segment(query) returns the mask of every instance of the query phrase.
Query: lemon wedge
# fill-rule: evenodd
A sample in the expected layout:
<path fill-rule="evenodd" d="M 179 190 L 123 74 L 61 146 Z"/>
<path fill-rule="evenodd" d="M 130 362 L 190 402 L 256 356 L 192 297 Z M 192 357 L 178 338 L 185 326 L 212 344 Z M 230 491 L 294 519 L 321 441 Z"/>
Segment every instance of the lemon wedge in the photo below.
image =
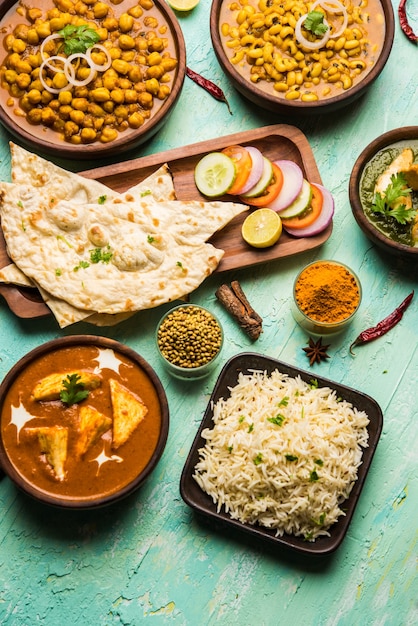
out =
<path fill-rule="evenodd" d="M 190 11 L 196 7 L 199 2 L 199 0 L 168 0 L 168 3 L 172 9 L 176 11 L 183 12 Z"/>
<path fill-rule="evenodd" d="M 253 247 L 260 248 L 265 248 L 274 245 L 279 239 L 282 233 L 282 223 L 278 214 L 271 209 L 266 208 L 262 208 L 254 211 L 245 219 L 242 225 L 242 237 L 247 243 Z"/>

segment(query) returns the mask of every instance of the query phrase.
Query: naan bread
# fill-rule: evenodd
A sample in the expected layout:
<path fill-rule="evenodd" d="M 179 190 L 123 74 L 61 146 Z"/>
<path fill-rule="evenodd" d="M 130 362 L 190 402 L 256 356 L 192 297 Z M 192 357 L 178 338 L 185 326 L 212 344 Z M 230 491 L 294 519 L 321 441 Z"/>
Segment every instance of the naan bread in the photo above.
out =
<path fill-rule="evenodd" d="M 224 253 L 206 242 L 211 235 L 249 207 L 231 202 L 214 202 L 159 200 L 169 189 L 166 169 L 154 176 L 158 191 L 154 197 L 149 180 L 123 194 L 118 194 L 99 183 L 68 172 L 13 145 L 12 183 L 0 183 L 1 221 L 9 255 L 20 270 L 52 299 L 65 302 L 93 319 L 96 313 L 115 316 L 153 307 L 183 297 L 198 287 L 216 268 Z"/>

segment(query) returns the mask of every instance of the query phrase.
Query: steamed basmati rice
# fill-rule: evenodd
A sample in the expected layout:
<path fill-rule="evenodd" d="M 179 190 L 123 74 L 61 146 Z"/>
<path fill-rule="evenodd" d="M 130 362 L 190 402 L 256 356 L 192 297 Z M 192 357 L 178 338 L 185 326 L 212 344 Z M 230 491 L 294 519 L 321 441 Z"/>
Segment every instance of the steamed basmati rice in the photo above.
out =
<path fill-rule="evenodd" d="M 256 524 L 276 530 L 276 536 L 292 534 L 313 542 L 320 535 L 329 535 L 328 529 L 344 512 L 341 505 L 349 495 L 355 481 L 362 457 L 362 448 L 368 447 L 367 415 L 336 395 L 330 388 L 307 384 L 299 377 L 293 378 L 276 370 L 270 374 L 255 370 L 247 374 L 240 373 L 237 385 L 230 389 L 230 397 L 219 399 L 213 407 L 214 428 L 206 428 L 201 433 L 207 444 L 199 450 L 199 460 L 195 467 L 194 478 L 204 492 L 211 496 L 219 512 L 223 507 L 232 519 L 252 525 Z"/>

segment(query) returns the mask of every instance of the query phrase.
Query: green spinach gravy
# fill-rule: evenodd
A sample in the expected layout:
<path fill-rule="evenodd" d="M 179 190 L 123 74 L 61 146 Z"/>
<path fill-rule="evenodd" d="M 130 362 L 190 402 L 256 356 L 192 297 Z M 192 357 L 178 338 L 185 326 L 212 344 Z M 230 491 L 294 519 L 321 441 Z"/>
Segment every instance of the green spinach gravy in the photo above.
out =
<path fill-rule="evenodd" d="M 381 150 L 368 162 L 363 171 L 360 182 L 360 197 L 364 212 L 367 218 L 382 234 L 396 242 L 408 246 L 413 245 L 411 234 L 411 223 L 403 225 L 391 219 L 373 211 L 374 188 L 379 175 L 383 173 L 394 159 L 406 148 L 412 148 L 414 155 L 414 160 L 418 161 L 418 137 L 417 140 L 408 140 L 395 143 Z M 418 209 L 418 192 L 413 192 L 412 196 L 413 208 Z"/>

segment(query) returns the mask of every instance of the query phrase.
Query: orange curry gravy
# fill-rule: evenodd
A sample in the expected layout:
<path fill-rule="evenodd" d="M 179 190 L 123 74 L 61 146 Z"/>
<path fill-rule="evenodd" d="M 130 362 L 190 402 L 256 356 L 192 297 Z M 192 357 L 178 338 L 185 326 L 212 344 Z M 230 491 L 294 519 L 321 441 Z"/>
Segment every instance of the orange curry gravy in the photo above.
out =
<path fill-rule="evenodd" d="M 4 400 L 1 416 L 1 423 L 3 443 L 11 462 L 18 473 L 39 490 L 62 497 L 86 499 L 110 495 L 133 481 L 149 462 L 158 444 L 162 423 L 162 411 L 157 391 L 147 373 L 127 357 L 110 349 L 105 349 L 94 346 L 75 345 L 70 347 L 55 350 L 32 361 L 11 385 Z M 75 459 L 74 448 L 77 436 L 78 411 L 83 402 L 111 418 L 112 412 L 109 384 L 109 378 L 116 379 L 132 393 L 140 397 L 148 409 L 146 416 L 127 441 L 116 450 L 112 449 L 112 429 L 106 431 L 81 459 Z M 78 369 L 95 371 L 102 376 L 101 386 L 90 392 L 87 398 L 80 403 L 68 407 L 60 401 L 36 401 L 30 396 L 36 383 L 52 373 L 73 371 Z M 38 438 L 28 434 L 30 427 L 65 425 L 69 430 L 67 460 L 65 466 L 66 477 L 61 482 L 56 478 L 44 455 L 40 451 Z"/>

